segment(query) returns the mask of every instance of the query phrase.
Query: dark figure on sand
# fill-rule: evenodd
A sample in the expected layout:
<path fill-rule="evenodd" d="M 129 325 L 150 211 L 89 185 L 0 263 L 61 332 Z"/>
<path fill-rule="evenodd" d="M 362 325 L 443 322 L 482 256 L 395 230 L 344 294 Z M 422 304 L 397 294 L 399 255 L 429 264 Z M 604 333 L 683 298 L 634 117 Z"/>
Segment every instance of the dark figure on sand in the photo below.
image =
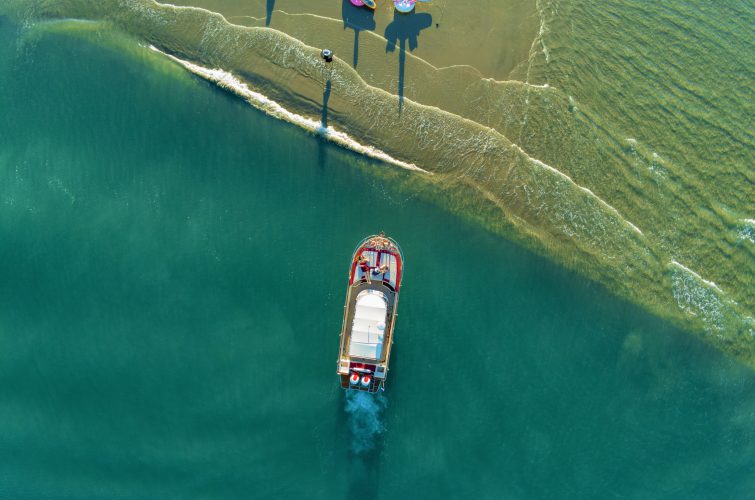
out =
<path fill-rule="evenodd" d="M 415 50 L 418 45 L 418 37 L 421 31 L 432 26 L 432 16 L 427 13 L 422 13 L 418 14 L 413 11 L 407 14 L 402 14 L 395 11 L 393 20 L 386 28 L 385 33 L 385 37 L 387 41 L 386 52 L 392 52 L 396 50 L 397 42 L 399 47 L 399 78 L 398 85 L 399 107 L 399 112 L 401 112 L 403 103 L 404 76 L 404 71 L 406 56 L 406 46 L 408 41 L 409 52 Z"/>
<path fill-rule="evenodd" d="M 342 17 L 344 25 L 344 29 L 349 28 L 354 30 L 353 66 L 357 67 L 358 62 L 359 44 L 359 33 L 364 30 L 374 30 L 376 26 L 374 18 L 374 11 L 370 9 L 355 6 L 348 0 L 342 0 Z"/>

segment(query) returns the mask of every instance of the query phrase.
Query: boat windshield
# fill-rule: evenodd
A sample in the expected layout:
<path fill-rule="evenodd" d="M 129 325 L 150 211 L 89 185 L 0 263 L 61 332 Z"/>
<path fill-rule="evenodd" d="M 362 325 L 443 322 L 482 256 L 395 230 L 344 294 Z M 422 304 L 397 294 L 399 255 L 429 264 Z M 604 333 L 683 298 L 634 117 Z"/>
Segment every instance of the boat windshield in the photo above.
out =
<path fill-rule="evenodd" d="M 387 314 L 387 299 L 384 293 L 377 290 L 365 290 L 360 292 L 356 299 L 354 319 L 352 325 L 349 349 L 350 356 L 376 360 L 381 359 Z"/>

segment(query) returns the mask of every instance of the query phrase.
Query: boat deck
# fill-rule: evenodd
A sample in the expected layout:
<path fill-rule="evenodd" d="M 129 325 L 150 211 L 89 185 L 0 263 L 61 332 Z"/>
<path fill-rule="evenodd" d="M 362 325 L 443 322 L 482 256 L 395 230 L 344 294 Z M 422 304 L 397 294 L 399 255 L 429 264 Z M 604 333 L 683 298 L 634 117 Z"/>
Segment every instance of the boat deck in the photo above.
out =
<path fill-rule="evenodd" d="M 343 388 L 374 393 L 383 388 L 387 376 L 398 304 L 398 292 L 401 285 L 403 254 L 395 241 L 381 233 L 363 239 L 354 250 L 349 270 L 349 283 L 340 338 L 340 346 L 337 371 Z"/>
<path fill-rule="evenodd" d="M 396 299 L 396 293 L 391 287 L 382 281 L 374 279 L 370 281 L 362 281 L 350 287 L 347 301 L 342 334 L 341 345 L 341 353 L 349 353 L 351 337 L 351 331 L 354 319 L 356 309 L 355 305 L 357 296 L 363 291 L 368 290 L 374 290 L 382 292 L 386 296 L 387 302 L 386 326 L 383 335 L 383 346 L 380 358 L 378 359 L 350 357 L 352 362 L 362 362 L 368 364 L 384 363 L 389 355 L 392 338 L 394 319 L 394 314 Z"/>

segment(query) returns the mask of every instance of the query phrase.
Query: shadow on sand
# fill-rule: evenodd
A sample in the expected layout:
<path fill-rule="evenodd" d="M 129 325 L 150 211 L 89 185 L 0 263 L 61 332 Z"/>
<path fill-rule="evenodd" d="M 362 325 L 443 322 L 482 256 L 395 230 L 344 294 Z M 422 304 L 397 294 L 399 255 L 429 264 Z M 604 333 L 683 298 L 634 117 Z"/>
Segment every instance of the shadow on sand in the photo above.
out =
<path fill-rule="evenodd" d="M 418 37 L 421 31 L 432 26 L 432 16 L 427 13 L 420 13 L 418 14 L 413 11 L 407 14 L 403 14 L 395 11 L 393 21 L 386 27 L 385 34 L 385 38 L 387 39 L 386 52 L 392 52 L 396 50 L 397 43 L 399 47 L 399 78 L 398 85 L 399 107 L 399 114 L 402 110 L 404 93 L 405 68 L 407 41 L 409 51 L 416 49 L 418 45 Z"/>
<path fill-rule="evenodd" d="M 267 0 L 266 3 L 266 19 L 265 26 L 269 26 L 271 22 L 271 19 L 275 4 L 275 0 Z"/>
<path fill-rule="evenodd" d="M 331 78 L 326 81 L 325 87 L 323 93 L 323 100 L 321 116 L 321 128 L 327 128 L 328 126 L 327 119 L 328 121 L 328 102 L 330 97 L 331 91 Z"/>
<path fill-rule="evenodd" d="M 365 30 L 374 30 L 376 26 L 374 18 L 374 11 L 363 7 L 357 7 L 351 4 L 349 0 L 342 0 L 342 17 L 344 25 L 344 29 L 349 28 L 354 30 L 353 66 L 357 68 L 359 49 L 359 32 Z"/>

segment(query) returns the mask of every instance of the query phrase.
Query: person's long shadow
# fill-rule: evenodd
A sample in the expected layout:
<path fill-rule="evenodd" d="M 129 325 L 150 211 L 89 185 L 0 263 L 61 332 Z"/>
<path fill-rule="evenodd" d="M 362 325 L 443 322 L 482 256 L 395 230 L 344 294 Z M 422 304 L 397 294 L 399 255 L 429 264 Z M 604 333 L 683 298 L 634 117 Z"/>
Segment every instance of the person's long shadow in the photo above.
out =
<path fill-rule="evenodd" d="M 330 77 L 326 81 L 323 93 L 323 98 L 321 116 L 321 123 L 318 132 L 317 141 L 318 139 L 318 147 L 317 162 L 320 169 L 324 169 L 326 164 L 327 155 L 328 115 L 328 104 L 331 93 L 332 86 Z"/>
<path fill-rule="evenodd" d="M 399 46 L 399 78 L 398 85 L 399 107 L 399 113 L 401 113 L 403 104 L 404 92 L 406 49 L 407 41 L 409 50 L 412 51 L 418 46 L 418 37 L 422 29 L 429 28 L 432 24 L 432 16 L 428 13 L 415 13 L 415 11 L 405 14 L 395 11 L 393 21 L 386 27 L 385 34 L 387 41 L 386 52 L 392 52 L 396 50 L 397 41 Z"/>
<path fill-rule="evenodd" d="M 273 11 L 274 10 L 275 0 L 267 0 L 266 5 L 266 20 L 265 25 L 268 26 L 270 25 Z"/>
<path fill-rule="evenodd" d="M 342 17 L 344 25 L 344 29 L 349 28 L 354 29 L 353 67 L 356 67 L 358 63 L 359 45 L 359 35 L 361 30 L 374 30 L 376 26 L 374 18 L 374 10 L 361 7 L 357 7 L 351 4 L 349 0 L 342 0 Z"/>
<path fill-rule="evenodd" d="M 321 116 L 321 127 L 326 130 L 328 126 L 327 119 L 328 121 L 328 102 L 330 97 L 331 91 L 331 81 L 329 78 L 326 82 L 325 87 L 323 93 L 323 100 Z"/>

